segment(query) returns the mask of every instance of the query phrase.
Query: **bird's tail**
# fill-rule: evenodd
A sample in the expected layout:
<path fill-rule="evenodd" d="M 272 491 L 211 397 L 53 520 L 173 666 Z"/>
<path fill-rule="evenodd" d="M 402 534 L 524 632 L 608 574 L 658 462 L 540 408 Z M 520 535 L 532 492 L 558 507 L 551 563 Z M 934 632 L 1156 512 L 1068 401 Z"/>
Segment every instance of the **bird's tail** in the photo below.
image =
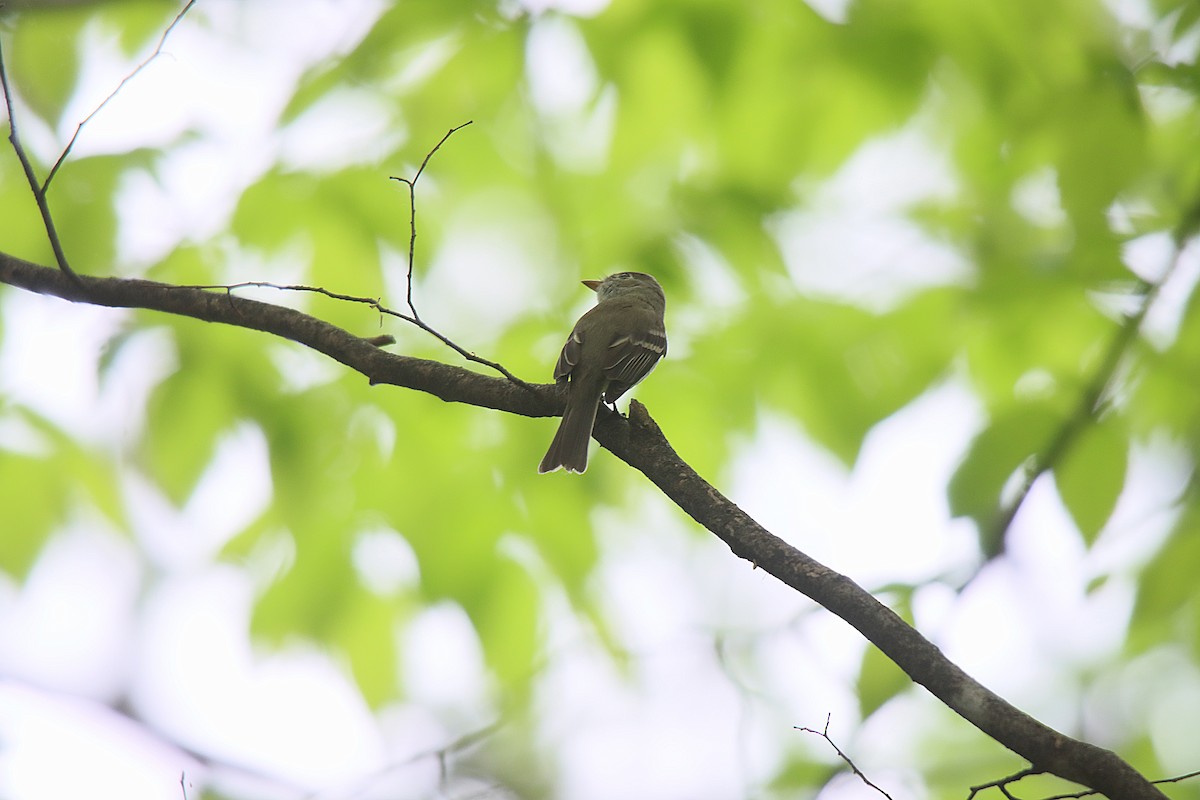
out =
<path fill-rule="evenodd" d="M 546 454 L 538 467 L 538 473 L 548 473 L 563 467 L 567 472 L 584 473 L 587 467 L 589 444 L 598 409 L 598 402 L 588 402 L 589 398 L 581 398 L 577 392 L 569 396 L 563 417 Z"/>

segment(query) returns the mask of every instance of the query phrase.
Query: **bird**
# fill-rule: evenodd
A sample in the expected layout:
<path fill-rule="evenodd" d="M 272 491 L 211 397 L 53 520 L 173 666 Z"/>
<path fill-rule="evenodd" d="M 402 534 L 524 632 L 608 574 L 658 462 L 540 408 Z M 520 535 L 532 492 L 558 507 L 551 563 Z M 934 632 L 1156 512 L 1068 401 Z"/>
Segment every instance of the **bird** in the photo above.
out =
<path fill-rule="evenodd" d="M 577 321 L 561 351 L 554 372 L 555 383 L 568 385 L 566 406 L 556 433 L 538 468 L 540 474 L 563 468 L 568 472 L 582 473 L 587 469 L 589 443 L 599 405 L 602 401 L 611 404 L 650 373 L 668 350 L 664 323 L 665 295 L 658 281 L 650 275 L 640 272 L 619 272 L 598 280 L 583 280 L 583 284 L 597 293 L 597 304 Z"/>

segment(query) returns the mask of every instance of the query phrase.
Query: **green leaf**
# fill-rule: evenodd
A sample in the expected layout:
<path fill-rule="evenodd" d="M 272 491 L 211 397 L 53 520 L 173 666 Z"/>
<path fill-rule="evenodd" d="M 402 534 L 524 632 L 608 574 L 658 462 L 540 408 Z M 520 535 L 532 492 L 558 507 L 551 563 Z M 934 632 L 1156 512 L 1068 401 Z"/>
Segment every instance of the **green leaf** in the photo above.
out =
<path fill-rule="evenodd" d="M 398 618 L 397 603 L 391 598 L 381 597 L 363 589 L 354 590 L 337 627 L 330 633 L 333 644 L 345 652 L 349 658 L 354 678 L 370 707 L 379 708 L 398 695 L 398 659 L 395 630 Z"/>
<path fill-rule="evenodd" d="M 76 443 L 64 443 L 63 456 L 60 461 L 60 467 L 68 473 L 78 489 L 82 490 L 81 499 L 88 501 L 116 527 L 122 530 L 125 526 L 125 509 L 124 498 L 119 485 L 119 477 L 111 461 L 99 454 L 84 449 Z"/>
<path fill-rule="evenodd" d="M 755 392 L 740 392 L 728 402 L 766 402 L 772 407 L 797 417 L 808 433 L 848 464 L 853 463 L 869 429 L 925 391 L 946 369 L 954 352 L 950 336 L 956 304 L 954 291 L 932 291 L 914 298 L 890 314 L 878 315 L 844 305 L 795 298 L 784 301 L 760 298 L 738 328 L 715 331 L 717 353 L 701 353 L 697 343 L 697 358 L 712 374 L 731 384 L 730 376 L 741 376 L 741 385 L 754 385 Z M 713 429 L 728 430 L 728 423 Z"/>
<path fill-rule="evenodd" d="M 266 361 L 262 349 L 253 345 L 266 341 L 261 335 L 246 330 L 180 319 L 175 321 L 174 332 L 179 354 L 179 368 L 154 389 L 147 410 L 147 437 L 141 444 L 139 458 L 167 495 L 180 505 L 185 500 L 210 462 L 218 437 L 246 417 L 269 419 L 280 413 L 278 372 Z M 158 321 L 165 317 L 146 313 Z"/>
<path fill-rule="evenodd" d="M 304 226 L 296 224 L 298 220 L 308 219 L 317 186 L 313 176 L 301 174 L 272 172 L 265 175 L 243 192 L 240 198 L 231 223 L 232 230 L 242 242 L 270 253 L 289 242 L 305 236 Z"/>
<path fill-rule="evenodd" d="M 17 409 L 17 416 L 43 437 L 49 452 L 46 456 L 0 451 L 0 507 L 4 521 L 3 533 L 0 537 L 0 568 L 19 578 L 23 577 L 54 527 L 65 522 L 67 514 L 75 504 L 96 509 L 119 530 L 125 527 L 124 503 L 112 462 L 104 453 L 92 451 L 52 423 L 25 409 Z"/>
<path fill-rule="evenodd" d="M 269 586 L 255 607 L 251 632 L 275 642 L 284 641 L 290 634 L 303 633 L 320 640 L 333 634 L 342 616 L 342 605 L 357 579 L 351 565 L 347 530 L 323 527 L 319 518 L 314 524 L 291 531 L 295 538 L 295 559 L 285 574 Z"/>
<path fill-rule="evenodd" d="M 823 759 L 792 753 L 773 777 L 770 788 L 785 797 L 816 797 L 819 789 L 827 783 L 839 768 L 833 767 Z M 811 733 L 793 730 L 792 734 L 797 737 L 814 737 Z M 806 727 L 816 730 L 822 726 L 814 724 L 804 724 L 796 727 Z"/>
<path fill-rule="evenodd" d="M 128 57 L 140 56 L 145 59 L 150 56 L 159 40 L 187 2 L 161 4 L 141 2 L 137 0 L 125 0 L 121 2 L 107 2 L 101 10 L 103 20 L 117 35 L 122 52 Z M 193 6 L 188 15 L 197 11 Z"/>
<path fill-rule="evenodd" d="M 864 719 L 870 716 L 887 702 L 913 685 L 911 679 L 889 658 L 874 646 L 868 646 L 864 654 L 856 686 L 860 712 Z"/>
<path fill-rule="evenodd" d="M 1127 643 L 1128 650 L 1134 654 L 1144 652 L 1166 641 L 1180 641 L 1192 650 L 1194 657 L 1200 658 L 1200 588 L 1195 579 L 1196 565 L 1200 563 L 1200 511 L 1193 501 L 1186 507 L 1170 537 L 1140 575 Z"/>
<path fill-rule="evenodd" d="M 1054 109 L 1054 123 L 1062 128 L 1056 137 L 1062 152 L 1057 157 L 1062 203 L 1076 228 L 1076 249 L 1093 248 L 1093 240 L 1106 241 L 1112 240 L 1106 213 L 1120 191 L 1129 185 L 1142 168 L 1145 151 L 1144 123 L 1137 91 L 1128 69 L 1115 62 L 1107 64 L 1098 64 L 1093 67 L 1095 86 L 1080 87 L 1060 98 Z M 1090 123 L 1084 127 L 1077 124 L 1083 114 Z M 1097 163 L 1104 163 L 1105 169 L 1095 169 Z"/>
<path fill-rule="evenodd" d="M 952 515 L 973 518 L 982 533 L 991 529 L 997 518 L 1003 489 L 1016 470 L 1043 451 L 1062 422 L 1061 416 L 1055 409 L 1044 404 L 1027 404 L 1013 407 L 991 421 L 989 425 L 975 437 L 948 485 L 948 498 Z"/>
<path fill-rule="evenodd" d="M 132 165 L 147 163 L 148 154 L 144 150 L 118 157 L 106 156 L 67 160 L 56 175 L 47 195 L 53 218 L 69 263 L 78 273 L 107 275 L 114 272 L 117 227 L 116 212 L 116 191 L 123 170 Z"/>
<path fill-rule="evenodd" d="M 1128 464 L 1128 430 L 1118 419 L 1108 418 L 1101 422 L 1087 425 L 1081 433 L 1070 445 L 1061 463 L 1054 468 L 1055 481 L 1060 496 L 1087 543 L 1092 544 L 1112 513 L 1123 488 Z"/>
<path fill-rule="evenodd" d="M 90 16 L 85 9 L 56 10 L 52 13 L 27 13 L 18 15 L 10 40 L 12 44 L 4 49 L 11 84 L 36 114 L 53 128 L 59 125 L 61 116 L 76 87 L 79 77 L 80 58 L 77 44 L 82 28 Z"/>
<path fill-rule="evenodd" d="M 54 265 L 54 258 L 44 226 L 26 177 L 17 159 L 10 157 L 0 158 L 0 218 L 3 222 L 3 252 L 43 265 Z M 7 135 L 7 122 L 2 122 L 0 129 Z"/>
<path fill-rule="evenodd" d="M 487 589 L 480 606 L 470 610 L 489 664 L 503 685 L 520 693 L 533 677 L 532 666 L 538 650 L 539 595 L 535 583 L 524 568 L 509 558 L 499 557 L 494 561 L 488 576 Z"/>
<path fill-rule="evenodd" d="M 0 451 L 0 507 L 3 511 L 4 531 L 0 538 L 0 568 L 17 579 L 24 578 L 56 524 L 61 524 L 69 495 L 70 477 L 60 462 L 53 458 L 45 458 Z"/>

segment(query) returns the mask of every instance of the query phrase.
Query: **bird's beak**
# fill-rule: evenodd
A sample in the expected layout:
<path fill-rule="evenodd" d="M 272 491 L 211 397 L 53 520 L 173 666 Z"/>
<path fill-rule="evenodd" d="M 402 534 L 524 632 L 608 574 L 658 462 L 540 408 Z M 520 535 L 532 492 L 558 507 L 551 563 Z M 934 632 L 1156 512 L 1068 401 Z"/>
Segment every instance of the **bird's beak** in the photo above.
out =
<path fill-rule="evenodd" d="M 580 282 L 586 286 L 593 291 L 597 291 L 598 287 L 602 282 L 599 280 L 584 280 Z"/>

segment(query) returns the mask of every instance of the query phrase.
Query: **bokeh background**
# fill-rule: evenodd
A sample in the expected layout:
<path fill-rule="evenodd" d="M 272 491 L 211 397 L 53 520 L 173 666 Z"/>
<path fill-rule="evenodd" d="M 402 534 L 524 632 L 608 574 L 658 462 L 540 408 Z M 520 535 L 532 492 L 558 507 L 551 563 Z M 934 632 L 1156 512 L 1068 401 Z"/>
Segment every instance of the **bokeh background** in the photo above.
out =
<path fill-rule="evenodd" d="M 410 229 L 404 185 L 447 130 L 471 120 L 434 154 L 418 185 L 414 297 L 423 318 L 462 345 L 530 380 L 546 382 L 566 331 L 594 299 L 577 281 L 629 268 L 655 273 L 667 291 L 670 356 L 637 392 L 684 458 L 776 534 L 875 592 L 982 682 L 1043 722 L 1119 752 L 1152 779 L 1200 770 L 1200 593 L 1195 466 L 1200 450 L 1200 320 L 1193 291 L 1200 267 L 1191 239 L 1200 205 L 1200 5 L 1182 0 L 965 3 L 958 0 L 502 0 L 198 0 L 145 67 L 83 129 L 48 193 L 66 251 L 77 271 L 184 283 L 297 282 L 404 306 Z M 378 386 L 288 341 L 156 313 L 93 308 L 0 287 L 0 798 L 852 798 L 880 796 L 847 771 L 828 742 L 797 727 L 823 730 L 891 798 L 954 798 L 1027 765 L 942 707 L 839 620 L 741 560 L 602 450 L 584 477 L 534 472 L 555 426 Z M 0 10 L 0 37 L 24 144 L 43 177 L 89 114 L 152 52 L 183 4 L 164 2 L 12 3 Z M 239 293 L 303 309 L 364 336 L 393 333 L 397 352 L 460 364 L 437 340 L 360 305 L 264 288 Z M 47 265 L 54 261 L 17 158 L 0 152 L 0 249 Z M 1073 790 L 1059 781 L 1032 779 L 1023 797 Z M 1200 779 L 1168 785 L 1173 798 L 1200 797 Z M 996 520 L 1022 499 L 1003 538 Z"/>

